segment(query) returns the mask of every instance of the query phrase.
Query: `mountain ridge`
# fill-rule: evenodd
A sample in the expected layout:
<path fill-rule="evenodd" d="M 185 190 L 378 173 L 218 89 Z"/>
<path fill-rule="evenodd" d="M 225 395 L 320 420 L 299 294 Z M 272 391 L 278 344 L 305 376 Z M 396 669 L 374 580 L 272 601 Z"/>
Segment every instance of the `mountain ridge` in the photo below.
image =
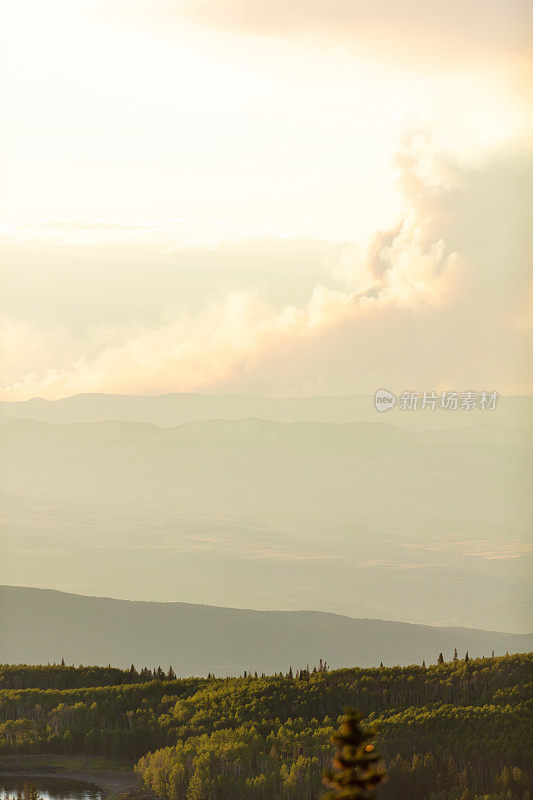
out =
<path fill-rule="evenodd" d="M 360 394 L 332 396 L 291 397 L 287 398 L 252 395 L 217 395 L 177 392 L 158 395 L 121 395 L 97 393 L 78 394 L 55 400 L 36 398 L 20 401 L 0 400 L 0 420 L 28 417 L 42 421 L 66 423 L 100 421 L 107 419 L 118 419 L 140 422 L 150 422 L 167 427 L 190 421 L 204 421 L 210 419 L 235 419 L 251 417 L 289 422 L 303 421 L 342 422 L 368 421 L 391 422 L 407 428 L 462 427 L 475 419 L 493 425 L 509 425 L 514 428 L 527 425 L 533 414 L 533 398 L 526 396 L 507 396 L 499 398 L 496 409 L 486 412 L 480 410 L 452 412 L 440 409 L 411 412 L 402 411 L 398 406 L 382 415 L 375 410 L 373 396 Z"/>
<path fill-rule="evenodd" d="M 111 419 L 98 421 L 61 423 L 22 418 L 0 421 L 0 440 L 22 440 L 26 434 L 30 440 L 32 435 L 42 433 L 41 439 L 51 441 L 69 438 L 78 441 L 88 441 L 86 437 L 79 434 L 89 433 L 93 442 L 110 434 L 123 441 L 136 438 L 135 434 L 146 433 L 145 440 L 150 438 L 169 441 L 206 440 L 206 432 L 237 434 L 258 434 L 277 434 L 278 442 L 296 441 L 292 434 L 300 433 L 305 434 L 313 433 L 328 434 L 321 440 L 328 445 L 336 444 L 338 436 L 345 445 L 346 437 L 355 438 L 359 435 L 370 434 L 379 439 L 392 438 L 398 442 L 410 441 L 430 445 L 439 440 L 459 438 L 460 443 L 469 444 L 479 434 L 482 444 L 515 444 L 527 446 L 525 438 L 533 433 L 533 427 L 492 426 L 477 421 L 460 429 L 419 431 L 407 430 L 389 422 L 355 421 L 351 422 L 297 421 L 289 422 L 252 417 L 233 419 L 192 420 L 171 426 L 160 425 L 156 423 Z M 235 443 L 235 438 L 230 438 L 229 443 Z"/>
<path fill-rule="evenodd" d="M 466 626 L 433 625 L 396 620 L 377 617 L 356 617 L 346 614 L 309 608 L 297 609 L 256 609 L 243 606 L 224 606 L 207 603 L 196 603 L 187 601 L 175 600 L 160 601 L 131 598 L 122 598 L 106 595 L 82 594 L 78 592 L 69 592 L 57 589 L 11 584 L 0 584 L 0 593 L 5 589 L 21 589 L 40 592 L 44 592 L 69 597 L 96 600 L 107 600 L 119 603 L 138 604 L 153 606 L 183 606 L 201 609 L 215 609 L 231 612 L 243 612 L 260 615 L 279 614 L 304 615 L 316 615 L 352 620 L 370 622 L 392 623 L 396 625 L 414 626 L 422 628 L 459 631 L 463 630 L 484 633 L 493 633 L 501 635 L 522 636 L 526 637 L 533 636 L 533 631 L 524 633 L 518 633 L 481 628 L 473 628 Z"/>
<path fill-rule="evenodd" d="M 270 611 L 234 608 L 176 601 L 163 602 L 88 596 L 48 589 L 0 585 L 0 663 L 43 663 L 65 659 L 66 663 L 129 665 L 132 661 L 137 664 L 173 666 L 178 676 L 199 675 L 214 671 L 222 675 L 240 674 L 244 669 L 274 672 L 293 666 L 317 663 L 321 657 L 333 667 L 392 665 L 435 661 L 440 651 L 451 655 L 454 647 L 469 651 L 471 656 L 488 655 L 492 652 L 522 652 L 533 648 L 533 635 L 507 633 L 458 627 L 441 627 L 369 618 L 361 619 L 325 611 Z"/>

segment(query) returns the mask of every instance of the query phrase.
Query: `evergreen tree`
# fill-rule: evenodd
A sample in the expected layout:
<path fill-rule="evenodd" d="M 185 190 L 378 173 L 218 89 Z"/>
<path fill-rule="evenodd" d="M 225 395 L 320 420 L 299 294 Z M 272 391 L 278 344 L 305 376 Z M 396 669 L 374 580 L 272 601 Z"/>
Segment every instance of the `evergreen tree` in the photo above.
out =
<path fill-rule="evenodd" d="M 334 770 L 327 770 L 322 781 L 331 791 L 324 796 L 323 800 L 371 800 L 374 796 L 374 788 L 385 779 L 386 775 L 384 768 L 377 765 L 382 758 L 376 750 L 372 741 L 376 735 L 376 731 L 370 728 L 363 729 L 360 724 L 362 717 L 360 713 L 352 709 L 347 709 L 343 718 L 340 730 L 332 736 L 332 741 L 337 747 L 337 752 L 333 759 Z"/>
<path fill-rule="evenodd" d="M 39 795 L 34 785 L 32 784 L 25 783 L 23 790 L 23 800 L 42 800 Z"/>
<path fill-rule="evenodd" d="M 466 651 L 465 658 L 465 662 L 468 662 L 469 660 L 469 655 L 468 651 Z"/>
<path fill-rule="evenodd" d="M 458 657 L 457 648 L 454 648 L 453 662 L 456 663 L 458 662 Z"/>
<path fill-rule="evenodd" d="M 167 676 L 168 681 L 169 680 L 174 680 L 176 679 L 176 675 L 171 665 L 170 664 Z"/>
<path fill-rule="evenodd" d="M 444 660 L 442 652 L 440 652 L 438 658 L 437 663 L 440 664 L 444 664 Z"/>

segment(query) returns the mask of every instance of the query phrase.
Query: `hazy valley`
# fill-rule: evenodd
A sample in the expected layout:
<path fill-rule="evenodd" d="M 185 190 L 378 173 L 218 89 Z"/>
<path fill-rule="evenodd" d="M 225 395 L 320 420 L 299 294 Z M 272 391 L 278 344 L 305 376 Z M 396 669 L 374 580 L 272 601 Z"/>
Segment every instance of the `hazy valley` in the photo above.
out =
<path fill-rule="evenodd" d="M 378 415 L 366 397 L 365 419 L 340 422 L 239 419 L 190 420 L 172 428 L 122 419 L 145 398 L 104 398 L 97 396 L 44 404 L 58 418 L 66 406 L 81 406 L 89 419 L 98 415 L 102 403 L 114 404 L 118 420 L 64 424 L 15 419 L 0 425 L 2 452 L 2 563 L 0 577 L 2 583 L 61 587 L 64 591 L 93 595 L 107 594 L 134 599 L 155 599 L 263 609 L 307 609 L 347 613 L 352 616 L 525 632 L 530 629 L 528 614 L 528 560 L 531 507 L 527 471 L 531 456 L 531 429 L 493 424 L 487 411 L 485 422 L 447 430 L 405 430 L 389 423 L 390 415 Z M 259 400 L 175 397 L 165 400 L 174 407 L 189 406 L 188 417 L 197 417 L 221 403 L 228 415 L 260 404 Z M 330 418 L 354 415 L 363 401 L 311 399 L 294 404 Z M 505 420 L 507 403 L 527 409 L 528 399 L 503 399 L 498 414 Z M 41 553 L 54 554 L 44 577 L 40 569 Z M 468 421 L 457 411 L 447 417 Z M 148 397 L 148 410 L 158 404 Z"/>

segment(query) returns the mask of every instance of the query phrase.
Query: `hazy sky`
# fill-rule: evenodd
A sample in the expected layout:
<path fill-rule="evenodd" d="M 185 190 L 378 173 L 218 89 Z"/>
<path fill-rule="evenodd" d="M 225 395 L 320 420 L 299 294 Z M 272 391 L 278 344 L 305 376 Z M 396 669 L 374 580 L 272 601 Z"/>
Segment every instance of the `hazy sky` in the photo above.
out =
<path fill-rule="evenodd" d="M 533 391 L 529 363 L 531 284 L 532 119 L 526 96 L 533 70 L 528 46 L 532 32 L 530 4 L 519 0 L 451 2 L 342 0 L 198 0 L 194 1 L 4 0 L 2 7 L 2 254 L 3 398 L 56 397 L 87 391 L 155 393 L 175 390 L 283 394 L 370 392 L 382 384 L 394 389 L 454 388 L 520 393 Z"/>

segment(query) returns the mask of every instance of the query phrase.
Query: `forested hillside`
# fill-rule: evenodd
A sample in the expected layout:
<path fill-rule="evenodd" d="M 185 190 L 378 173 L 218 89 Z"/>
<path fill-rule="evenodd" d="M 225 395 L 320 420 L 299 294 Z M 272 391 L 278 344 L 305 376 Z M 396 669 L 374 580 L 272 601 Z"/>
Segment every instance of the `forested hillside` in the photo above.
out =
<path fill-rule="evenodd" d="M 0 665 L 0 689 L 67 689 L 89 687 L 113 686 L 121 684 L 129 684 L 149 681 L 156 678 L 160 680 L 175 678 L 172 667 L 166 675 L 161 669 L 151 670 L 144 668 L 138 673 L 133 664 L 130 669 L 121 669 L 109 666 L 76 667 L 65 665 L 64 661 L 59 665 L 49 665 L 45 666 L 20 664 L 14 665 Z"/>
<path fill-rule="evenodd" d="M 472 799 L 478 797 L 526 800 L 532 777 L 527 745 L 531 724 L 532 655 L 515 655 L 497 658 L 459 660 L 441 664 L 391 668 L 327 670 L 323 665 L 268 677 L 253 675 L 227 679 L 203 678 L 172 680 L 160 670 L 154 674 L 131 672 L 132 682 L 126 683 L 129 671 L 116 670 L 117 686 L 106 685 L 116 672 L 110 668 L 34 667 L 1 667 L 4 685 L 34 682 L 35 688 L 0 689 L 0 753 L 89 753 L 138 760 L 136 771 L 161 800 L 279 800 L 312 800 L 320 795 L 320 776 L 332 753 L 330 738 L 344 706 L 355 704 L 380 731 L 377 744 L 385 759 L 390 778 L 378 794 L 384 800 Z M 93 683 L 79 688 L 78 679 Z"/>

